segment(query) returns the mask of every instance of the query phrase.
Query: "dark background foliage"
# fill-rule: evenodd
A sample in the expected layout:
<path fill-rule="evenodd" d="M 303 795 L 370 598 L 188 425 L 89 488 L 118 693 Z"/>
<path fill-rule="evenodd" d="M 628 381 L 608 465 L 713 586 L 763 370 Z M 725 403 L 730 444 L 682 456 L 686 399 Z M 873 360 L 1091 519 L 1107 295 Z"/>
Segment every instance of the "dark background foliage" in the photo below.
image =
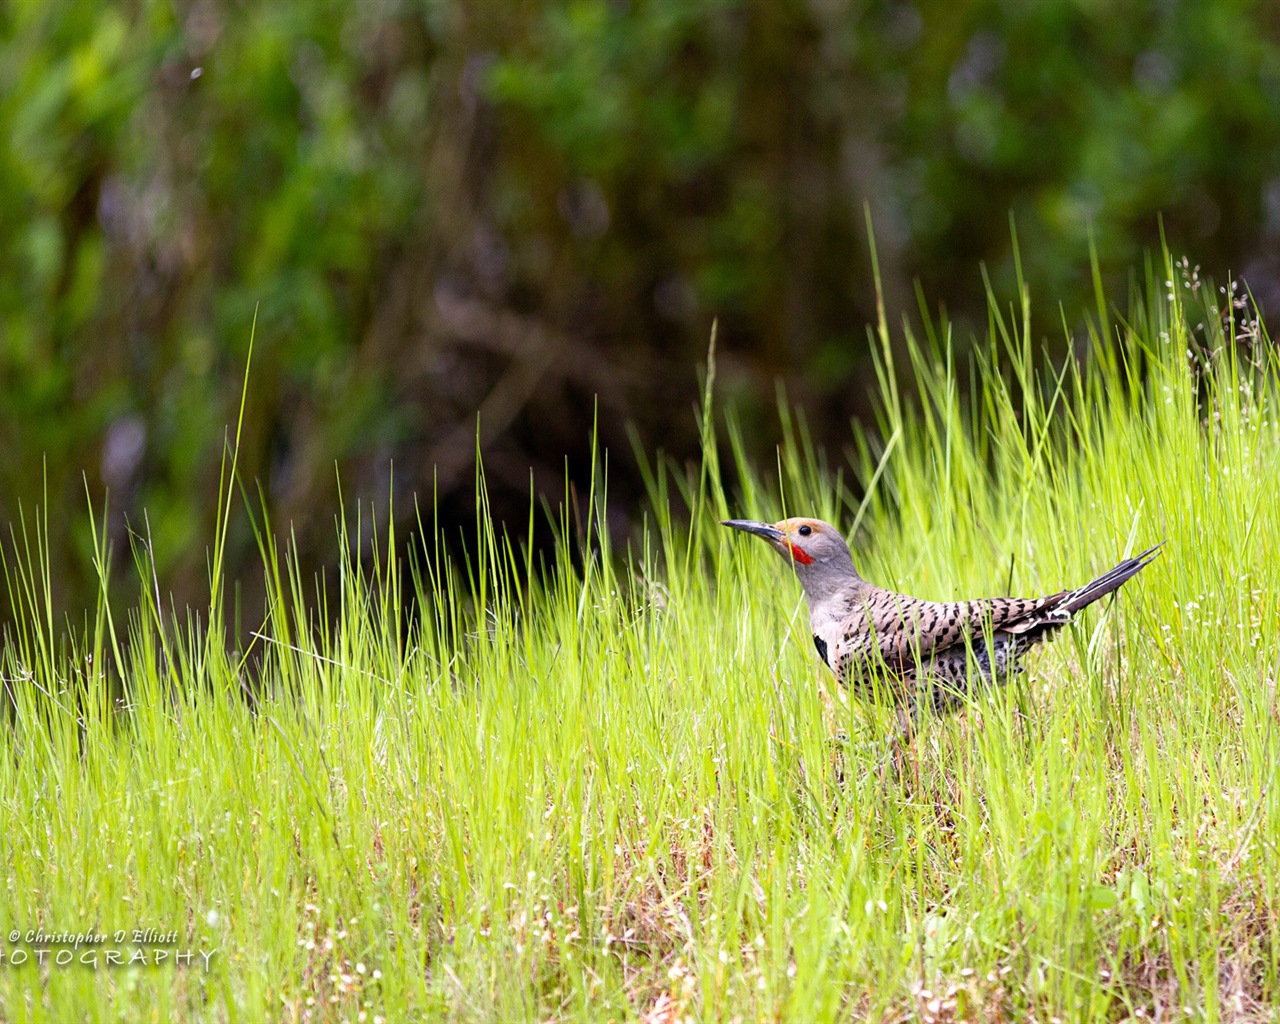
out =
<path fill-rule="evenodd" d="M 471 519 L 477 423 L 496 514 L 525 517 L 530 487 L 555 499 L 587 472 L 596 402 L 602 445 L 626 454 L 631 423 L 646 447 L 687 454 L 695 443 L 694 399 L 713 317 L 719 319 L 721 390 L 741 407 L 750 441 L 770 460 L 775 380 L 781 379 L 822 441 L 841 447 L 852 416 L 867 416 L 874 296 L 864 215 L 873 217 L 891 322 L 919 314 L 914 283 L 966 333 L 985 320 L 980 264 L 1006 296 L 1014 285 L 1010 213 L 1048 346 L 1066 347 L 1062 322 L 1090 305 L 1089 239 L 1116 291 L 1160 234 L 1219 278 L 1241 275 L 1265 308 L 1280 309 L 1280 7 L 1257 0 L 879 2 L 875 0 L 619 0 L 612 2 L 416 0 L 84 3 L 0 5 L 0 522 L 48 503 L 55 598 L 72 610 L 91 599 L 85 486 L 99 510 L 109 492 L 111 541 L 127 551 L 130 531 L 150 538 L 160 575 L 179 605 L 202 602 L 224 433 L 234 418 L 255 309 L 258 329 L 240 470 L 261 488 L 275 526 L 291 524 L 309 569 L 332 559 L 338 501 L 374 500 L 411 520 L 414 492 L 456 526 Z M 628 457 L 612 459 L 609 486 L 619 523 L 639 492 Z M 233 575 L 255 578 L 253 537 L 242 523 L 230 538 Z"/>

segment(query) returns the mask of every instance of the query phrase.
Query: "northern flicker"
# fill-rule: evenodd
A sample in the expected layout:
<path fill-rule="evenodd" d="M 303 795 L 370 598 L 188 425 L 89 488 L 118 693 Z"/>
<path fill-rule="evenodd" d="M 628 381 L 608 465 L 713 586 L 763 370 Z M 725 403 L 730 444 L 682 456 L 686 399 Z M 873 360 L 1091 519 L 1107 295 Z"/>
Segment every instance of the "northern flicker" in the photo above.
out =
<path fill-rule="evenodd" d="M 912 720 L 924 706 L 940 712 L 956 708 L 976 685 L 1002 681 L 1018 670 L 1019 657 L 1070 621 L 1074 613 L 1118 589 L 1153 559 L 1159 545 L 1123 562 L 1084 586 L 1035 599 L 989 598 L 959 602 L 932 602 L 886 590 L 864 581 L 855 570 L 849 549 L 841 533 L 828 523 L 809 518 L 790 518 L 774 524 L 728 519 L 722 525 L 763 537 L 792 564 L 807 597 L 814 644 L 820 657 L 840 681 L 863 700 L 888 700 Z"/>

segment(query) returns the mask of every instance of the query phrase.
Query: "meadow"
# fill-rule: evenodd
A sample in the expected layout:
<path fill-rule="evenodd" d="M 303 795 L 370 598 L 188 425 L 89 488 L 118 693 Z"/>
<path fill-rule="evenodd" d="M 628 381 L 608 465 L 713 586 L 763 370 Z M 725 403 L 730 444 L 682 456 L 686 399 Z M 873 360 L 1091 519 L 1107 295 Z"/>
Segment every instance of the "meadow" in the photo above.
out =
<path fill-rule="evenodd" d="M 880 420 L 839 454 L 814 450 L 800 414 L 781 404 L 778 452 L 745 451 L 731 409 L 716 404 L 714 349 L 701 410 L 702 458 L 694 465 L 604 451 L 581 516 L 532 502 L 527 529 L 503 531 L 490 523 L 478 475 L 478 544 L 464 556 L 433 528 L 430 495 L 419 499 L 423 542 L 405 557 L 384 510 L 334 509 L 338 573 L 304 579 L 289 557 L 289 525 L 263 522 L 236 471 L 232 423 L 206 609 L 173 609 L 150 570 L 144 535 L 132 553 L 93 548 L 101 579 L 110 559 L 134 558 L 139 586 L 128 609 L 104 598 L 79 621 L 54 617 L 44 516 L 33 494 L 4 554 L 5 581 L 20 613 L 3 638 L 0 746 L 0 1021 L 633 1021 L 1280 1020 L 1280 809 L 1276 677 L 1280 662 L 1280 382 L 1270 341 L 1237 288 L 1217 288 L 1166 255 L 1116 310 L 1101 293 L 1061 362 L 1042 356 L 1025 288 L 1010 304 L 991 299 L 988 335 L 963 346 L 938 316 L 917 330 L 880 321 L 868 334 L 878 355 Z M 716 524 L 723 517 L 777 518 L 810 514 L 848 529 L 863 576 L 924 597 L 1034 596 L 1081 584 L 1135 550 L 1167 542 L 1153 565 L 1043 650 L 1009 687 L 977 697 L 955 717 L 927 719 L 897 766 L 882 755 L 893 714 L 848 700 L 814 657 L 801 590 L 776 554 Z M 270 613 L 245 648 L 233 642 L 221 558 L 229 522 L 253 516 L 269 577 Z M 613 534 L 605 517 L 609 460 L 640 458 L 651 496 L 628 535 Z M 552 516 L 559 540 L 550 556 L 531 553 L 535 519 Z"/>

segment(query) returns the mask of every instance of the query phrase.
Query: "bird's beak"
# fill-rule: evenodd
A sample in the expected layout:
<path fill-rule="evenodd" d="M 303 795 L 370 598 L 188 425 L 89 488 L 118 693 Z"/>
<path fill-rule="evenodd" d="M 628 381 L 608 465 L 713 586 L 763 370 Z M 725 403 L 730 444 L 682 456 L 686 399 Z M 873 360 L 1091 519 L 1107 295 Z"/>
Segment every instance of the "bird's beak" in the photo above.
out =
<path fill-rule="evenodd" d="M 782 532 L 773 526 L 762 522 L 745 520 L 721 520 L 721 525 L 763 537 L 775 544 L 781 544 L 786 537 Z"/>

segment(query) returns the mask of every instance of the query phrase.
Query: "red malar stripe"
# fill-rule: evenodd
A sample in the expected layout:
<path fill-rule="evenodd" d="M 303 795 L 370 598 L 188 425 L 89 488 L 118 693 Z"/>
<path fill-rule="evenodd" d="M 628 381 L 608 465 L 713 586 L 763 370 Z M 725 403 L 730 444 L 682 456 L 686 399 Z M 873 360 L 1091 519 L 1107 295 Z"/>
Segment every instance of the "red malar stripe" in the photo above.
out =
<path fill-rule="evenodd" d="M 799 563 L 805 565 L 812 564 L 813 558 L 800 548 L 796 546 L 789 544 L 789 549 L 794 560 Z"/>

